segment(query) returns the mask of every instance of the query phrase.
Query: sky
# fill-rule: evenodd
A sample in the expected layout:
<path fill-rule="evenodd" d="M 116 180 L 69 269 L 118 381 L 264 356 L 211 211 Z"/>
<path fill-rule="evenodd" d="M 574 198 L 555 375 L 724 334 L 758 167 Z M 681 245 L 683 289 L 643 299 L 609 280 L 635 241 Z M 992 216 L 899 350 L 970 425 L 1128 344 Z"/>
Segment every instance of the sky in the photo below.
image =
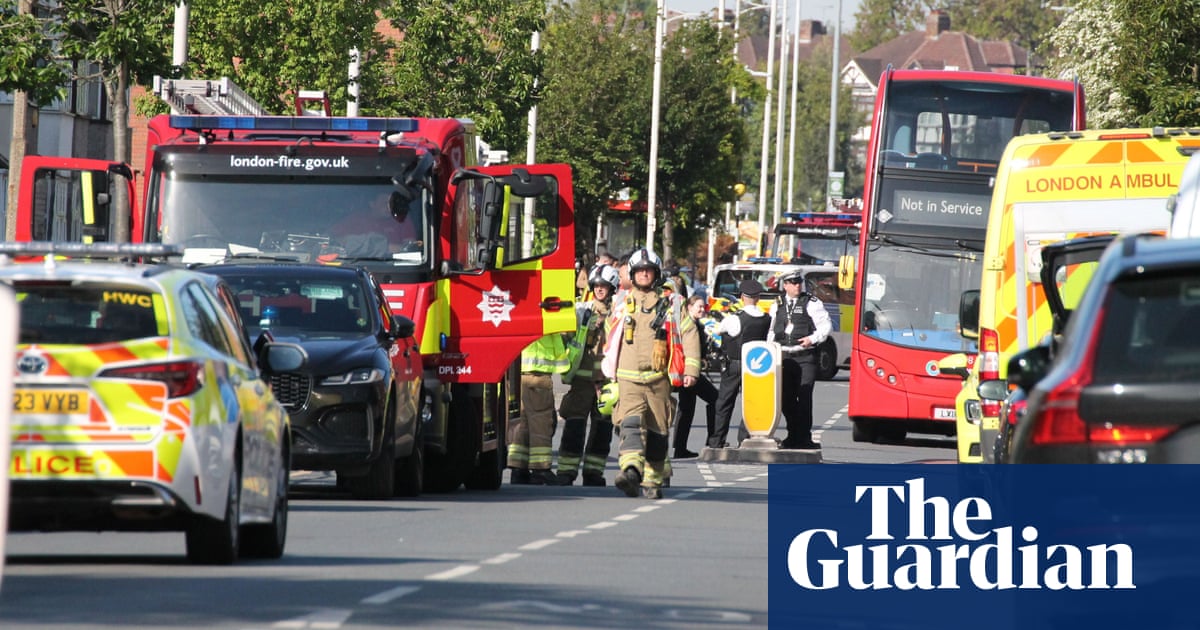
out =
<path fill-rule="evenodd" d="M 811 19 L 821 21 L 833 26 L 838 1 L 842 3 L 842 22 L 843 32 L 849 32 L 854 26 L 854 15 L 859 7 L 859 0 L 790 0 L 788 11 L 791 15 L 795 10 L 796 2 L 800 2 L 800 12 L 802 19 Z M 718 8 L 719 0 L 665 0 L 667 9 L 672 11 L 693 12 L 706 12 Z M 738 0 L 725 0 L 726 10 L 732 10 Z M 769 0 L 760 0 L 760 4 L 769 4 Z M 783 10 L 780 4 L 778 11 Z"/>

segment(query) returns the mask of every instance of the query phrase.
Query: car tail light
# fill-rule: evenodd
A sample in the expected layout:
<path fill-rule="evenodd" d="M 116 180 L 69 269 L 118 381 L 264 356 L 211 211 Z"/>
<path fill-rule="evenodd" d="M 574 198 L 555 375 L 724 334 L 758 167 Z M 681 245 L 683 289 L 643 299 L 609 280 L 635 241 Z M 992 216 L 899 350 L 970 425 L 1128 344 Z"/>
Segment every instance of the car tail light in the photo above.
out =
<path fill-rule="evenodd" d="M 1104 319 L 1103 308 L 1098 314 L 1079 369 L 1046 394 L 1041 411 L 1032 421 L 1031 439 L 1034 444 L 1042 445 L 1095 443 L 1099 446 L 1152 442 L 1158 441 L 1173 431 L 1176 427 L 1166 426 L 1136 426 L 1107 423 L 1094 423 L 1090 426 L 1078 413 L 1080 396 L 1084 388 L 1091 383 L 1096 347 Z"/>
<path fill-rule="evenodd" d="M 1000 359 L 999 354 L 999 341 L 997 331 L 985 328 L 980 330 L 979 347 L 979 378 L 980 382 L 987 380 L 998 380 Z M 984 417 L 999 417 L 1002 401 L 982 399 L 981 404 L 981 412 Z"/>
<path fill-rule="evenodd" d="M 162 382 L 167 386 L 168 398 L 176 398 L 190 395 L 201 388 L 203 384 L 201 376 L 204 363 L 197 361 L 176 361 L 165 363 L 147 364 L 108 369 L 101 373 L 99 377 L 136 379 Z"/>

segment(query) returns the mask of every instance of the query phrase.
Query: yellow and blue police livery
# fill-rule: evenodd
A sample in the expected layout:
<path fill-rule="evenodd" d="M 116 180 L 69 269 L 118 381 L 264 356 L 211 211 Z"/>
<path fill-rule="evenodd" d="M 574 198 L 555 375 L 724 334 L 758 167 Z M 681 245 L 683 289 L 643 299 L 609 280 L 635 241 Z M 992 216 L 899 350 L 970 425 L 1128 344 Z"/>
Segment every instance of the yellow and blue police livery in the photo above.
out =
<path fill-rule="evenodd" d="M 206 275 L 174 265 L 130 262 L 139 257 L 163 257 L 174 253 L 170 246 L 43 243 L 0 243 L 0 280 L 16 292 L 21 318 L 14 374 L 12 429 L 10 530 L 19 531 L 185 531 L 187 558 L 197 564 L 229 564 L 240 556 L 281 557 L 286 541 L 290 429 L 288 417 L 264 380 L 273 372 L 301 369 L 308 359 L 300 346 L 261 339 L 252 348 L 227 290 Z M 31 256 L 46 257 L 33 263 L 17 262 Z"/>

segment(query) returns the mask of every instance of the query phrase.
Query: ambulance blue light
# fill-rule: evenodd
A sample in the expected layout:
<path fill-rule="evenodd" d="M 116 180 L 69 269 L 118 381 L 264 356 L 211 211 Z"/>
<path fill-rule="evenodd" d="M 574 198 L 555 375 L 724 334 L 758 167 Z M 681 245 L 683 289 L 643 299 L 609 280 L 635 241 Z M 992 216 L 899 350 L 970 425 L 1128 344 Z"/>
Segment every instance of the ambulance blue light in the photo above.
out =
<path fill-rule="evenodd" d="M 747 260 L 748 263 L 782 263 L 783 259 L 779 257 L 748 257 Z"/>
<path fill-rule="evenodd" d="M 171 128 L 197 131 L 208 130 L 311 131 L 370 132 L 415 132 L 418 128 L 417 120 L 409 118 L 316 117 L 312 116 L 296 117 L 276 116 L 252 117 L 248 116 L 172 115 L 169 121 Z"/>

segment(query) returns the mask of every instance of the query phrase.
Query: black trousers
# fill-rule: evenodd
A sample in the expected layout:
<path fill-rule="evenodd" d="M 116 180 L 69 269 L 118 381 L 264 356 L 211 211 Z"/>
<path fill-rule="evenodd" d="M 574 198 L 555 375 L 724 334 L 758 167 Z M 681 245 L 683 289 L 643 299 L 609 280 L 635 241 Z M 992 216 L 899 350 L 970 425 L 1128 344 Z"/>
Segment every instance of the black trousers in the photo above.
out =
<path fill-rule="evenodd" d="M 734 407 L 737 401 L 740 390 L 741 380 L 741 361 L 730 361 L 722 373 L 717 397 L 715 422 L 708 435 L 707 444 L 710 448 L 720 448 L 725 444 L 729 429 Z"/>
<path fill-rule="evenodd" d="M 813 395 L 816 377 L 817 364 L 814 352 L 800 357 L 785 357 L 782 363 L 781 406 L 787 427 L 787 436 L 784 441 L 789 444 L 806 444 L 812 441 L 813 413 Z"/>
<path fill-rule="evenodd" d="M 692 424 L 697 397 L 706 403 L 707 429 L 710 436 L 715 429 L 716 405 L 718 397 L 718 390 L 702 373 L 691 388 L 679 389 L 675 425 L 675 432 L 673 440 L 673 447 L 677 450 L 686 450 Z"/>

